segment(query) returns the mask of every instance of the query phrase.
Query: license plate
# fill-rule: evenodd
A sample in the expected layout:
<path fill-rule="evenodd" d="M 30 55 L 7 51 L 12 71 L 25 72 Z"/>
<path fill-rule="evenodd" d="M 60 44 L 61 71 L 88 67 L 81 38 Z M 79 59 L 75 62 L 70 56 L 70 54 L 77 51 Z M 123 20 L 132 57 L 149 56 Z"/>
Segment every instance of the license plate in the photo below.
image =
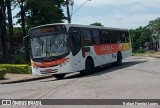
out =
<path fill-rule="evenodd" d="M 45 72 L 47 73 L 51 73 L 52 71 L 52 69 L 46 69 Z"/>

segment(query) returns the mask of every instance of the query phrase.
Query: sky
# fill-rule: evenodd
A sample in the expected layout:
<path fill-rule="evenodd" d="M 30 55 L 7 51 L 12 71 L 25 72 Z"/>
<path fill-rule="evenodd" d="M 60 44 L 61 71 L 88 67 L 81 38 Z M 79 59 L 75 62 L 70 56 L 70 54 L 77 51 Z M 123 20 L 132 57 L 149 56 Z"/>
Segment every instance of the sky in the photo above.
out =
<path fill-rule="evenodd" d="M 93 0 L 89 1 L 85 0 L 74 0 L 73 11 L 74 13 L 75 11 L 77 12 L 72 15 L 72 23 L 77 24 L 79 24 L 88 25 L 92 23 L 99 22 L 103 25 L 107 27 L 125 28 L 130 29 L 135 29 L 141 26 L 146 26 L 149 22 L 150 21 L 160 17 L 160 0 Z M 13 11 L 13 16 L 19 10 L 17 9 Z M 64 13 L 66 14 L 66 8 L 62 8 L 64 9 Z M 16 19 L 14 19 L 14 22 L 16 22 Z M 72 10 L 72 8 L 69 9 Z M 81 5 L 84 4 L 83 6 Z"/>

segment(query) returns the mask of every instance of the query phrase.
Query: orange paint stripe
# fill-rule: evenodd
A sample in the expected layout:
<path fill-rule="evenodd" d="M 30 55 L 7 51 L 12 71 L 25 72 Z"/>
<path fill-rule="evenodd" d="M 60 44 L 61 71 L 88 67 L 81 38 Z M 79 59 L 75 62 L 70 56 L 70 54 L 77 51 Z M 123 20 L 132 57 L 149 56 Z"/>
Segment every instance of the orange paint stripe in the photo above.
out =
<path fill-rule="evenodd" d="M 119 51 L 122 51 L 123 49 L 123 44 L 109 44 L 105 45 L 96 45 L 95 44 L 94 49 L 97 55 L 102 55 L 106 54 L 115 53 Z"/>
<path fill-rule="evenodd" d="M 58 65 L 62 63 L 63 63 L 69 59 L 70 58 L 62 58 L 62 59 L 49 62 L 34 62 L 34 66 L 39 67 L 48 67 Z"/>

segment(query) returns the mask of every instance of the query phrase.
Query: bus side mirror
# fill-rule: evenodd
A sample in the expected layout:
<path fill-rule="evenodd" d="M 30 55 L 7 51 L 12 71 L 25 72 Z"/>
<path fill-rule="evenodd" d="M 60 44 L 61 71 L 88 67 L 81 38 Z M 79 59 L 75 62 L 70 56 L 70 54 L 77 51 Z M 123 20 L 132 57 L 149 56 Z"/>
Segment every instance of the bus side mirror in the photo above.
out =
<path fill-rule="evenodd" d="M 23 43 L 25 47 L 25 48 L 28 52 L 30 49 L 30 39 L 29 35 L 25 36 L 23 39 Z"/>

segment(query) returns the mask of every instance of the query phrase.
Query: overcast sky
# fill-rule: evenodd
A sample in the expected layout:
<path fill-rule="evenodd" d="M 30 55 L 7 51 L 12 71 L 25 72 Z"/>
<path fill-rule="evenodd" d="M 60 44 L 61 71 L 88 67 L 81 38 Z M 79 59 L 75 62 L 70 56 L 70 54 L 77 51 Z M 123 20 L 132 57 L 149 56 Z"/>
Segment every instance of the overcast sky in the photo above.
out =
<path fill-rule="evenodd" d="M 80 8 L 72 17 L 72 23 L 80 24 L 84 24 L 87 25 L 95 22 L 99 22 L 103 24 L 102 25 L 110 27 L 115 27 L 133 29 L 140 27 L 138 26 L 143 26 L 147 25 L 149 21 L 156 19 L 158 17 L 160 17 L 160 0 L 92 0 L 87 2 L 85 1 L 87 0 L 74 0 L 74 3 L 73 12 L 85 2 L 85 5 Z M 64 13 L 66 13 L 65 7 L 64 9 Z M 15 14 L 17 10 L 15 10 L 14 13 Z"/>

